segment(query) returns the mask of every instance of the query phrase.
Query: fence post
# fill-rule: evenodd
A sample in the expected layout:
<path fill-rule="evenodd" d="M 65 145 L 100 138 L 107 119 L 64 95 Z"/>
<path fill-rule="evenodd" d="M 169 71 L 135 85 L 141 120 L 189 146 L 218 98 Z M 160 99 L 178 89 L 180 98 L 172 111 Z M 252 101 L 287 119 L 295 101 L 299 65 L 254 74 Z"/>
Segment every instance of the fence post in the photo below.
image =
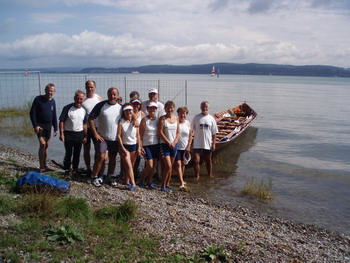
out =
<path fill-rule="evenodd" d="M 158 100 L 160 100 L 160 79 L 158 79 Z"/>
<path fill-rule="evenodd" d="M 39 95 L 43 95 L 41 93 L 41 73 L 39 70 L 38 74 L 39 86 Z"/>
<path fill-rule="evenodd" d="M 127 80 L 125 76 L 124 78 L 124 103 L 128 102 L 127 101 L 126 97 L 127 95 Z"/>
<path fill-rule="evenodd" d="M 185 80 L 185 105 L 187 108 L 187 80 Z"/>

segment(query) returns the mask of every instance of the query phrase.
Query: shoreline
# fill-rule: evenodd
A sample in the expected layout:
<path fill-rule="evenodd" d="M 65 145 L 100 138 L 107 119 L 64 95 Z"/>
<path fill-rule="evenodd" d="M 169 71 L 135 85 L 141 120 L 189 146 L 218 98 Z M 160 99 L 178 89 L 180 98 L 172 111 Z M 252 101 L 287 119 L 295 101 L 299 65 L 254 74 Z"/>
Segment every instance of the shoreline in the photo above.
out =
<path fill-rule="evenodd" d="M 136 217 L 131 223 L 134 231 L 142 234 L 156 236 L 160 239 L 159 252 L 164 253 L 182 253 L 188 255 L 193 255 L 214 244 L 224 246 L 232 255 L 234 261 L 245 262 L 346 262 L 350 261 L 350 236 L 327 230 L 323 228 L 282 219 L 239 206 L 229 206 L 214 204 L 206 200 L 192 196 L 186 192 L 174 191 L 170 193 L 138 188 L 135 192 L 126 191 L 127 187 L 119 183 L 116 189 L 107 185 L 97 188 L 91 185 L 88 179 L 71 180 L 71 189 L 70 194 L 87 199 L 93 207 L 103 206 L 104 204 L 117 205 L 128 199 L 134 200 L 139 205 L 139 211 Z M 37 156 L 19 151 L 0 144 L 0 159 L 1 169 L 5 168 L 13 174 L 23 174 L 27 171 L 37 169 Z M 59 168 L 51 166 L 56 172 L 63 172 Z"/>

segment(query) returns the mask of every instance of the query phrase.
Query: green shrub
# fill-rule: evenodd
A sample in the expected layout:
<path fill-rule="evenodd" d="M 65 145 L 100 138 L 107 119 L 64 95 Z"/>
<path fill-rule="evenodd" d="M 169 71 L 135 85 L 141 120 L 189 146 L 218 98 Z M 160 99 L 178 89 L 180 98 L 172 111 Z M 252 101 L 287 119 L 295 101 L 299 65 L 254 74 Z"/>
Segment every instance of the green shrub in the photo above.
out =
<path fill-rule="evenodd" d="M 118 206 L 108 206 L 97 210 L 95 214 L 98 219 L 112 219 L 127 222 L 134 218 L 137 212 L 137 208 L 138 208 L 136 204 L 133 200 L 127 200 Z"/>
<path fill-rule="evenodd" d="M 58 226 L 52 226 L 47 232 L 47 239 L 48 241 L 57 242 L 61 244 L 71 243 L 75 243 L 77 241 L 83 241 L 84 239 L 82 234 L 79 229 L 75 227 L 70 225 L 69 225 L 64 226 L 56 227 Z"/>
<path fill-rule="evenodd" d="M 211 262 L 219 260 L 221 262 L 226 262 L 229 256 L 228 254 L 224 252 L 225 248 L 226 247 L 221 246 L 213 245 L 205 249 L 201 255 L 201 257 L 205 259 L 206 261 Z"/>

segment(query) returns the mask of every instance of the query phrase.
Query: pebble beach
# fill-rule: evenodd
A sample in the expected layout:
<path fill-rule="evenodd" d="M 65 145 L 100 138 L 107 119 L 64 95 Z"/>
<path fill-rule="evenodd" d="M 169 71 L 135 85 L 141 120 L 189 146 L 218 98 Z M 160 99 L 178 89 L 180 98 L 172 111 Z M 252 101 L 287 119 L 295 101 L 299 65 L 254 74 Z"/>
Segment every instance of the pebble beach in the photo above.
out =
<path fill-rule="evenodd" d="M 186 192 L 177 190 L 167 193 L 155 190 L 139 188 L 131 193 L 121 182 L 115 189 L 108 185 L 97 188 L 91 185 L 87 178 L 72 178 L 70 194 L 87 199 L 93 207 L 99 207 L 105 205 L 119 204 L 126 200 L 132 200 L 136 202 L 139 208 L 137 216 L 131 223 L 135 232 L 160 238 L 159 252 L 164 253 L 182 253 L 188 255 L 193 255 L 212 245 L 224 246 L 230 255 L 229 262 L 350 262 L 350 236 L 331 231 L 318 227 L 282 219 L 261 213 L 239 206 L 221 206 L 204 199 L 198 198 Z M 0 159 L 1 169 L 5 169 L 12 174 L 21 173 L 38 169 L 38 157 L 0 144 Z M 58 172 L 64 172 L 52 164 L 50 168 Z"/>

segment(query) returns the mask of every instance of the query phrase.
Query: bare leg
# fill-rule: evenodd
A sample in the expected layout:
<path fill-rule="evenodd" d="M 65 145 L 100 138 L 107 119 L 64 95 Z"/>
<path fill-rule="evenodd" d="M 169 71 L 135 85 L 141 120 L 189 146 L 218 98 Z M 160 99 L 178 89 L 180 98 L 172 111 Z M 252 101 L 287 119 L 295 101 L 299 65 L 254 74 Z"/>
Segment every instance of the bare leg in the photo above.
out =
<path fill-rule="evenodd" d="M 194 153 L 194 168 L 197 181 L 198 180 L 200 176 L 200 154 L 198 153 Z"/>
<path fill-rule="evenodd" d="M 175 162 L 175 170 L 176 170 L 180 180 L 181 186 L 179 187 L 184 187 L 185 185 L 185 183 L 183 179 L 183 176 L 182 161 L 180 160 L 176 161 Z"/>
<path fill-rule="evenodd" d="M 206 164 L 207 172 L 209 177 L 213 177 L 212 168 L 212 163 L 211 154 L 204 154 L 204 159 Z"/>
<path fill-rule="evenodd" d="M 107 155 L 107 153 L 102 153 L 104 154 L 97 154 L 97 156 L 96 160 L 94 164 L 92 175 L 92 177 L 96 177 L 98 176 L 102 166 L 102 164 L 104 164 L 105 159 Z"/>
<path fill-rule="evenodd" d="M 83 153 L 84 159 L 84 161 L 88 172 L 91 172 L 91 159 L 90 155 L 91 143 L 87 143 L 83 145 L 84 155 Z"/>
<path fill-rule="evenodd" d="M 108 170 L 107 174 L 110 175 L 114 175 L 116 164 L 116 155 L 108 154 L 109 161 L 108 164 Z"/>
<path fill-rule="evenodd" d="M 126 175 L 126 176 L 131 184 L 131 185 L 136 186 L 134 178 L 133 167 L 133 165 L 131 159 L 131 155 L 128 151 L 127 154 L 125 157 L 122 157 L 124 164 Z"/>
<path fill-rule="evenodd" d="M 166 187 L 170 185 L 168 185 L 169 179 L 169 172 L 171 175 L 172 169 L 172 164 L 170 156 L 165 156 L 163 157 L 162 158 L 162 183 L 161 187 Z"/>
<path fill-rule="evenodd" d="M 47 157 L 48 153 L 48 144 L 50 140 L 47 140 L 43 137 L 39 137 L 39 151 L 38 149 L 39 163 L 40 169 L 42 170 L 46 168 Z"/>

